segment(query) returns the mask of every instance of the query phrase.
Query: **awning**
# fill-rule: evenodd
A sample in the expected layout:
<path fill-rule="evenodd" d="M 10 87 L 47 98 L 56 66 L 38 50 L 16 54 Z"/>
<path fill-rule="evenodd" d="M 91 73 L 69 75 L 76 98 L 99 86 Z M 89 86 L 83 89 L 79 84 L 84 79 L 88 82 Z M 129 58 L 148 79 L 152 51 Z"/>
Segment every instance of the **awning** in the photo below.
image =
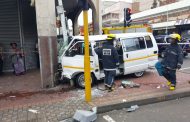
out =
<path fill-rule="evenodd" d="M 190 8 L 190 0 L 184 0 L 170 4 L 162 6 L 152 9 L 147 10 L 137 13 L 131 15 L 131 19 L 134 21 L 139 21 L 143 19 L 146 19 L 151 17 L 155 17 L 160 15 L 170 13 L 168 14 L 172 13 L 176 13 L 180 11 L 183 11 Z M 123 17 L 120 21 L 122 22 L 124 19 Z"/>
<path fill-rule="evenodd" d="M 185 25 L 190 24 L 190 19 L 185 19 L 181 20 L 176 20 L 178 21 L 174 24 L 177 25 Z"/>
<path fill-rule="evenodd" d="M 151 24 L 153 30 L 159 30 L 168 28 L 169 29 L 175 28 L 176 21 L 168 21 L 170 22 L 165 22 L 159 23 Z"/>
<path fill-rule="evenodd" d="M 169 12 L 169 13 L 173 11 L 175 12 L 176 10 L 176 12 L 184 9 L 189 9 L 190 5 L 190 0 L 182 0 L 184 1 L 177 2 L 167 5 L 163 6 L 153 9 L 148 10 L 138 13 L 132 15 L 132 20 L 140 19 L 150 17 L 157 15 L 163 14 Z"/>

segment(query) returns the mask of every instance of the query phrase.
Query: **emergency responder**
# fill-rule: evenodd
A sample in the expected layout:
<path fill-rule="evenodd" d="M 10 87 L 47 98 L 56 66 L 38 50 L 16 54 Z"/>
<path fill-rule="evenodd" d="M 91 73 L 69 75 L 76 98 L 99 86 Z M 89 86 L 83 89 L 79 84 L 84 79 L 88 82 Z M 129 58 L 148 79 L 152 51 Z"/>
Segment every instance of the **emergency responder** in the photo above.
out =
<path fill-rule="evenodd" d="M 116 70 L 119 65 L 119 57 L 117 51 L 114 47 L 113 44 L 115 39 L 115 35 L 113 34 L 109 34 L 107 37 L 106 42 L 104 42 L 102 47 L 100 48 L 95 49 L 95 53 L 96 52 L 98 56 L 102 58 L 103 67 L 105 76 L 105 81 L 104 79 L 105 84 L 105 88 L 110 92 L 114 90 L 113 86 L 114 82 L 114 79 L 116 75 Z"/>
<path fill-rule="evenodd" d="M 170 90 L 175 90 L 176 84 L 176 70 L 181 68 L 181 67 L 183 63 L 183 54 L 182 49 L 178 44 L 178 43 L 181 39 L 181 36 L 178 34 L 172 34 L 170 35 L 169 36 L 169 40 L 167 40 L 171 43 L 170 44 L 166 49 L 164 52 L 164 57 L 162 61 L 161 62 L 162 65 L 164 69 L 163 70 L 163 76 L 168 80 L 167 84 L 168 84 Z"/>

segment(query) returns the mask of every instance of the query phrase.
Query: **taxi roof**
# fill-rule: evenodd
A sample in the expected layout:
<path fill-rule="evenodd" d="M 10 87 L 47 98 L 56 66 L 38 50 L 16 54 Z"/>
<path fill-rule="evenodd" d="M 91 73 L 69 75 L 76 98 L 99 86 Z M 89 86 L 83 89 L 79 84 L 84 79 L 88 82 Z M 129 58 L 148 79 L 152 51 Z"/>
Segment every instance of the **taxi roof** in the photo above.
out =
<path fill-rule="evenodd" d="M 152 33 L 144 32 L 139 32 L 141 33 L 137 32 L 139 33 L 129 33 L 115 34 L 116 36 L 116 38 L 124 38 L 129 37 L 130 38 L 135 37 L 139 37 L 143 36 L 152 35 Z M 107 35 L 90 35 L 89 38 L 90 42 L 102 40 L 105 40 L 107 37 Z M 74 36 L 74 39 L 84 40 L 84 36 Z"/>

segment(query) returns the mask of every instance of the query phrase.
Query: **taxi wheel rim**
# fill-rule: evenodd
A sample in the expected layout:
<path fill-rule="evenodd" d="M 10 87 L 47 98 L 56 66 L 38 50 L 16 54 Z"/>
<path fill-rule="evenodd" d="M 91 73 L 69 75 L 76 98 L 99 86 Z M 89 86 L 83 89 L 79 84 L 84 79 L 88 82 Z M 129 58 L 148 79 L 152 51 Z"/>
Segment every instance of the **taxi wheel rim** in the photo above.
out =
<path fill-rule="evenodd" d="M 81 87 L 85 87 L 85 83 L 84 74 L 81 74 L 79 78 L 78 77 L 78 82 Z M 92 77 L 91 80 L 91 85 L 93 81 L 92 82 Z"/>
<path fill-rule="evenodd" d="M 144 74 L 144 71 L 140 72 L 135 73 L 135 76 L 140 77 Z"/>

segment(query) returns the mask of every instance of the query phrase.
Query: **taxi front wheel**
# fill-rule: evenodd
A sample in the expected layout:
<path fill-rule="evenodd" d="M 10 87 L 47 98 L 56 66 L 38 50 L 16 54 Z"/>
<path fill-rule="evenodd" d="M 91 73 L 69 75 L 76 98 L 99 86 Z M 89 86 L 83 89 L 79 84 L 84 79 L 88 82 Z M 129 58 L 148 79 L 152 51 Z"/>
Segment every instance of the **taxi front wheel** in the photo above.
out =
<path fill-rule="evenodd" d="M 78 87 L 82 88 L 83 90 L 85 88 L 85 84 L 84 73 L 81 73 L 76 76 L 76 80 L 75 80 Z M 92 86 L 95 80 L 94 76 L 93 75 L 92 73 L 91 76 L 91 86 Z"/>

